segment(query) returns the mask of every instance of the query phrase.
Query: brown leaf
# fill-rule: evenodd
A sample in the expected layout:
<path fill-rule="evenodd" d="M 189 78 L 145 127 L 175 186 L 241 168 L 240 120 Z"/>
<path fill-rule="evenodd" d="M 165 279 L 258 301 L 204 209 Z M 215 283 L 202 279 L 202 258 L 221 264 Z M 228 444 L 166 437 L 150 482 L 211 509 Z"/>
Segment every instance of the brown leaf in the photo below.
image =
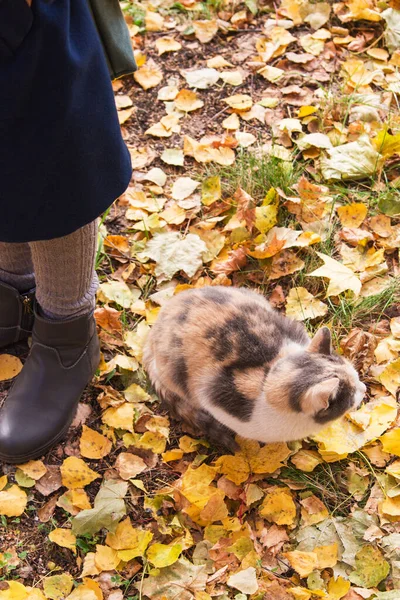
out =
<path fill-rule="evenodd" d="M 253 198 L 244 190 L 239 186 L 232 198 L 237 202 L 237 217 L 240 221 L 245 220 L 246 226 L 250 233 L 252 232 L 254 226 L 256 214 L 255 211 L 255 202 Z"/>
<path fill-rule="evenodd" d="M 42 495 L 47 496 L 56 491 L 62 486 L 61 475 L 59 466 L 55 465 L 48 465 L 47 468 L 47 472 L 41 479 L 36 482 L 35 487 Z"/>
<path fill-rule="evenodd" d="M 275 308 L 281 307 L 285 305 L 286 300 L 282 287 L 283 286 L 277 285 L 271 294 L 268 299 L 271 305 Z"/>
<path fill-rule="evenodd" d="M 279 254 L 275 255 L 272 260 L 272 266 L 269 278 L 273 280 L 293 273 L 303 268 L 305 264 L 293 251 L 289 250 L 282 250 Z"/>
<path fill-rule="evenodd" d="M 212 269 L 213 273 L 228 275 L 244 267 L 247 261 L 247 253 L 245 248 L 240 247 L 235 250 L 229 251 L 228 259 L 220 262 L 215 263 Z"/>
<path fill-rule="evenodd" d="M 120 318 L 121 312 L 107 306 L 96 309 L 94 313 L 95 318 L 98 325 L 110 333 L 119 334 L 122 332 L 122 324 Z"/>
<path fill-rule="evenodd" d="M 41 508 L 37 510 L 37 514 L 39 519 L 42 523 L 48 522 L 52 517 L 58 500 L 58 497 L 59 496 L 55 495 L 47 501 Z"/>
<path fill-rule="evenodd" d="M 340 345 L 344 355 L 350 359 L 354 365 L 356 369 L 365 373 L 374 361 L 374 353 L 377 343 L 375 336 L 360 329 L 357 328 L 350 331 L 348 335 L 343 339 L 341 341 Z"/>

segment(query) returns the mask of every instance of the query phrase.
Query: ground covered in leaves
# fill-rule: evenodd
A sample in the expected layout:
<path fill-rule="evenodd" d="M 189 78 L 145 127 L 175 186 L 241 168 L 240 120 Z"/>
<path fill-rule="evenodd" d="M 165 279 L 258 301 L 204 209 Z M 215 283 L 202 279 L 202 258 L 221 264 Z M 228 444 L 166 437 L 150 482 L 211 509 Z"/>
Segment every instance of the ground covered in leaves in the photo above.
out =
<path fill-rule="evenodd" d="M 208 2 L 156 0 L 151 3 L 123 3 L 139 68 L 135 76 L 113 84 L 122 130 L 132 156 L 133 174 L 129 190 L 110 210 L 101 223 L 97 266 L 101 281 L 96 316 L 104 354 L 99 372 L 84 396 L 66 441 L 40 460 L 16 467 L 0 466 L 0 599 L 143 600 L 364 600 L 396 600 L 400 598 L 400 423 L 396 398 L 400 381 L 400 165 L 400 6 L 398 1 L 350 0 L 335 3 L 292 0 L 265 3 L 212 0 Z M 311 335 L 322 323 L 331 328 L 337 350 L 352 359 L 368 389 L 365 404 L 312 439 L 264 446 L 243 439 L 234 457 L 210 445 L 207 440 L 170 419 L 160 407 L 141 366 L 143 344 L 161 306 L 183 289 L 207 285 L 249 286 L 264 294 L 278 310 L 304 322 Z M 1 399 L 28 352 L 23 344 L 0 356 Z"/>

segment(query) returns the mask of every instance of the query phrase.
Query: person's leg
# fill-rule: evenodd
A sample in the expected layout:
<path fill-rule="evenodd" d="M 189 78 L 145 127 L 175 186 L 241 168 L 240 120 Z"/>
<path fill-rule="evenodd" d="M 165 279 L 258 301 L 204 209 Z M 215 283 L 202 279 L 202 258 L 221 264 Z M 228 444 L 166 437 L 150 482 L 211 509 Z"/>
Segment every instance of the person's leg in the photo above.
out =
<path fill-rule="evenodd" d="M 97 242 L 97 223 L 93 222 L 68 236 L 58 239 L 30 244 L 35 272 L 37 303 L 33 330 L 31 351 L 25 364 L 0 411 L 0 460 L 13 463 L 24 462 L 42 455 L 63 437 L 73 419 L 81 394 L 94 375 L 100 361 L 100 351 L 93 314 L 97 284 L 94 266 Z M 20 436 L 22 422 L 24 434 Z"/>
<path fill-rule="evenodd" d="M 98 284 L 98 280 L 94 268 L 97 245 L 97 221 L 93 221 L 70 235 L 52 240 L 30 243 L 36 282 L 36 297 L 44 316 L 50 319 L 58 320 L 67 319 L 90 313 L 95 308 L 95 296 Z"/>
<path fill-rule="evenodd" d="M 33 312 L 32 308 L 33 290 L 35 283 L 31 253 L 28 243 L 10 243 L 0 242 L 0 348 L 7 346 L 28 337 L 32 329 L 33 321 Z"/>
<path fill-rule="evenodd" d="M 0 242 L 0 282 L 10 285 L 20 292 L 25 292 L 33 288 L 35 283 L 35 279 L 33 271 L 33 264 L 29 244 L 25 243 L 8 243 Z"/>

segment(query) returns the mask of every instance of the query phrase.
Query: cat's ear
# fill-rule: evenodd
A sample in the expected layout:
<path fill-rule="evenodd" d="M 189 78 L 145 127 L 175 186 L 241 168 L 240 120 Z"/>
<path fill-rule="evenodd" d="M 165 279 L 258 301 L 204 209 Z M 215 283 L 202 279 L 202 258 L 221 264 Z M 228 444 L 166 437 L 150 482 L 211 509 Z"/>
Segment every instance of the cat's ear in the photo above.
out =
<path fill-rule="evenodd" d="M 307 347 L 308 352 L 317 353 L 328 355 L 332 353 L 331 340 L 331 333 L 328 327 L 321 327 L 317 332 L 313 338 L 308 348 Z"/>
<path fill-rule="evenodd" d="M 339 384 L 339 379 L 336 377 L 332 377 L 316 384 L 310 387 L 303 395 L 301 403 L 302 408 L 305 413 L 315 415 L 320 411 L 328 408 L 330 399 L 337 391 Z"/>

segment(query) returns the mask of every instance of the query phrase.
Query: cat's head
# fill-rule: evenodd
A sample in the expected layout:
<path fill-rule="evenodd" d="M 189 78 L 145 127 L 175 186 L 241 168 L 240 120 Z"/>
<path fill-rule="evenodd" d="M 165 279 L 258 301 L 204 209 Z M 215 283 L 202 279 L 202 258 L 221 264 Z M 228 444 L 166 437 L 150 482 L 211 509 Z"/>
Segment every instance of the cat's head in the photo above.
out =
<path fill-rule="evenodd" d="M 289 352 L 277 360 L 272 366 L 267 378 L 267 398 L 279 409 L 285 408 L 295 413 L 300 413 L 310 416 L 317 425 L 321 425 L 337 419 L 349 411 L 358 407 L 364 396 L 367 387 L 359 379 L 357 372 L 349 361 L 335 353 L 332 348 L 330 330 L 326 327 L 322 327 L 316 334 L 306 349 Z"/>

